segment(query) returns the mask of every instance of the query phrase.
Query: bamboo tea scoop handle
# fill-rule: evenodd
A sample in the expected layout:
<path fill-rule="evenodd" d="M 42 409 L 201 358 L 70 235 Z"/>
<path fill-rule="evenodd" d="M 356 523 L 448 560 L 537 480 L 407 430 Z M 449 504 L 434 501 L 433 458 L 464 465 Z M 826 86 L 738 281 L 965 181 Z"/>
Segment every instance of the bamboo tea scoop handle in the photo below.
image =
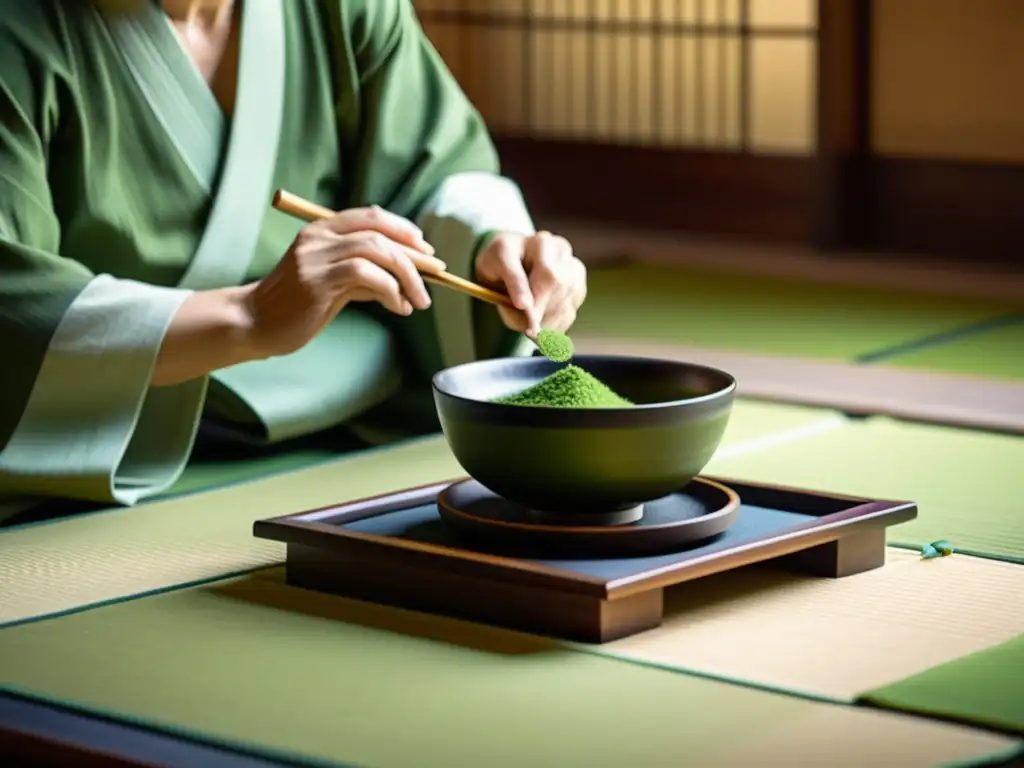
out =
<path fill-rule="evenodd" d="M 438 271 L 436 267 L 420 257 L 419 253 L 407 247 L 406 252 L 425 281 L 445 286 L 463 293 L 485 302 L 514 309 L 514 305 L 509 296 L 492 290 L 478 284 L 444 271 Z M 330 209 L 299 197 L 285 190 L 278 190 L 274 196 L 272 205 L 277 210 L 309 222 L 313 222 L 334 216 L 335 212 Z"/>

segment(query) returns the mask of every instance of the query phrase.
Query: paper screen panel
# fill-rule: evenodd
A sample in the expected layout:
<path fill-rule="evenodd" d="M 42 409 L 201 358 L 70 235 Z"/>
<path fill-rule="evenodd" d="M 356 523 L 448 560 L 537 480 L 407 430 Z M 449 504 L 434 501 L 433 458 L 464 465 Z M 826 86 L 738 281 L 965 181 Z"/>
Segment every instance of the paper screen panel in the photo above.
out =
<path fill-rule="evenodd" d="M 815 0 L 749 0 L 749 18 L 750 24 L 754 31 L 777 27 L 798 27 L 811 28 L 817 25 L 817 9 Z"/>
<path fill-rule="evenodd" d="M 814 68 L 815 46 L 805 40 L 796 39 L 754 38 L 751 42 L 751 145 L 755 150 L 778 153 L 811 153 L 814 147 Z"/>

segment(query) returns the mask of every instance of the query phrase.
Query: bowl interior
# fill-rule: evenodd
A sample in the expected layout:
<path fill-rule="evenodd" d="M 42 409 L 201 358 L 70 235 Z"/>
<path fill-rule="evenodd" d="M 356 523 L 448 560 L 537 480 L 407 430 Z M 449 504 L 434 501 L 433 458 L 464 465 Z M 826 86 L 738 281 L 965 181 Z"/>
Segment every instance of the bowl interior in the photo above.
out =
<path fill-rule="evenodd" d="M 656 407 L 714 397 L 734 388 L 736 383 L 729 374 L 712 368 L 688 363 L 639 357 L 594 355 L 574 357 L 572 364 L 581 368 L 639 407 Z M 533 386 L 565 365 L 537 356 L 484 360 L 457 366 L 438 373 L 434 379 L 434 385 L 440 392 L 451 397 L 479 403 L 490 403 L 495 407 L 520 409 L 525 406 L 510 406 L 492 403 L 496 399 L 518 393 Z"/>

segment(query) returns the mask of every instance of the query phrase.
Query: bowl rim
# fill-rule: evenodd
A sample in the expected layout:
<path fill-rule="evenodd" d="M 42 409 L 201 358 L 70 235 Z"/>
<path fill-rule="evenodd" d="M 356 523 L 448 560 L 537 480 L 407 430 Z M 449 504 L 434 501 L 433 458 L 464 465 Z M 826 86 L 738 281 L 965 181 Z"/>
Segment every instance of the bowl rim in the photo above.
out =
<path fill-rule="evenodd" d="M 606 361 L 616 361 L 627 360 L 640 363 L 671 364 L 709 373 L 722 377 L 727 381 L 727 385 L 710 393 L 693 397 L 624 406 L 579 409 L 542 405 L 512 405 L 458 395 L 440 386 L 438 380 L 444 375 L 462 368 L 495 363 L 500 361 L 546 359 L 538 355 L 497 357 L 471 361 L 442 369 L 430 377 L 433 390 L 447 398 L 476 406 L 488 406 L 498 409 L 515 409 L 519 412 L 591 412 L 610 414 L 619 414 L 629 412 L 659 410 L 682 405 L 696 405 L 720 399 L 736 392 L 737 382 L 734 376 L 723 370 L 707 365 L 647 356 L 632 355 L 593 354 L 575 356 L 564 365 L 573 364 L 576 359 Z"/>

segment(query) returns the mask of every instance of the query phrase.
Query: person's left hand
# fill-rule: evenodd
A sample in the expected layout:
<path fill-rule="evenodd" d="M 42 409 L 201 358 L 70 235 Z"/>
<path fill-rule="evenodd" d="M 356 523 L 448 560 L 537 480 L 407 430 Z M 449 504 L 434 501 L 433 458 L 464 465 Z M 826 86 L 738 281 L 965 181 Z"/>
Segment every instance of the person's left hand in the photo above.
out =
<path fill-rule="evenodd" d="M 495 290 L 504 290 L 520 312 L 499 306 L 502 320 L 509 329 L 525 333 L 532 338 L 543 328 L 566 332 L 573 324 L 587 293 L 587 272 L 585 266 L 574 254 L 571 245 L 565 238 L 545 232 L 530 236 L 512 233 L 499 233 L 476 260 L 475 277 L 478 282 Z"/>

